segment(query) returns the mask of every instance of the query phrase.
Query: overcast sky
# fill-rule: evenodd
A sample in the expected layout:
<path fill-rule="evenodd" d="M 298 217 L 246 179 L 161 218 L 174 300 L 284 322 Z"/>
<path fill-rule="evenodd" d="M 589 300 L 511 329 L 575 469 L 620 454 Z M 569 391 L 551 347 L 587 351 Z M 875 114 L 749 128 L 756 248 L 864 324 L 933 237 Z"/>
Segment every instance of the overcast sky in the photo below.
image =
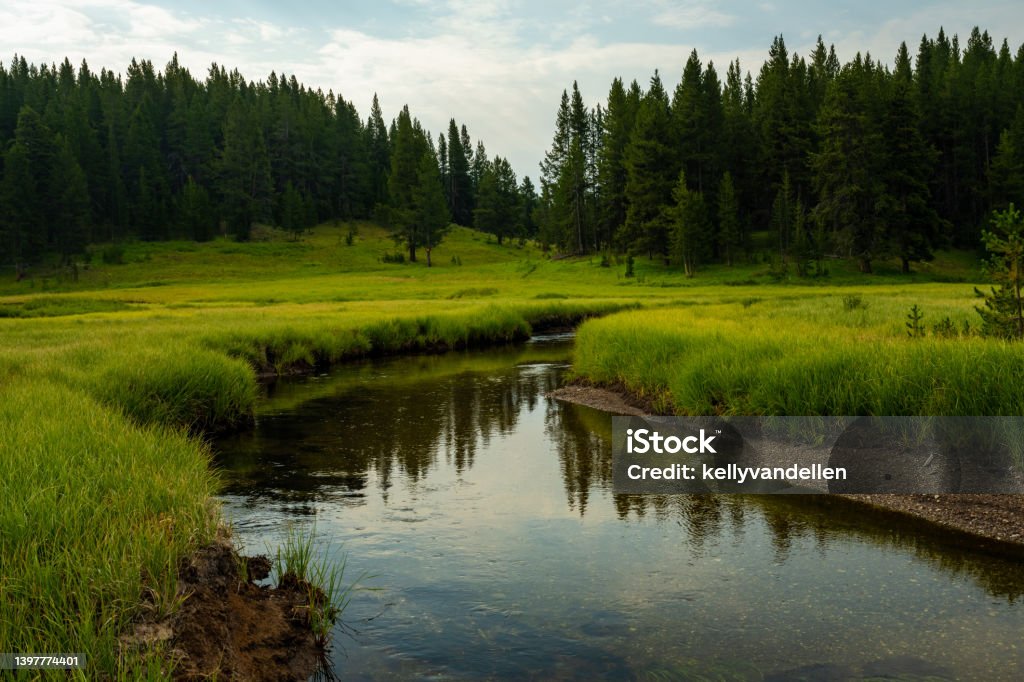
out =
<path fill-rule="evenodd" d="M 104 0 L 4 0 L 0 7 L 0 48 L 5 64 L 15 52 L 34 62 L 59 62 L 67 55 L 76 66 L 84 57 L 96 72 L 103 66 L 122 73 L 132 57 L 148 58 L 161 68 L 176 50 L 182 63 L 201 79 L 212 61 L 241 71 L 248 80 L 264 80 L 271 70 L 295 75 L 302 83 L 334 92 L 354 102 L 365 120 L 374 91 L 378 93 L 388 122 L 405 103 L 429 131 L 444 131 L 451 116 L 466 124 L 473 139 L 483 139 L 489 153 L 508 157 L 519 174 L 537 175 L 537 163 L 550 142 L 560 92 L 577 80 L 589 105 L 604 100 L 614 75 L 646 84 L 656 67 L 671 92 L 691 49 L 696 48 L 703 60 L 713 60 L 724 78 L 725 64 L 735 58 L 756 75 L 774 35 L 783 34 L 790 50 L 806 54 L 820 32 L 846 62 L 860 49 L 889 63 L 903 39 L 914 53 L 923 32 L 933 37 L 940 25 L 965 39 L 975 24 L 988 29 L 998 44 L 1007 37 L 1014 52 L 1024 39 L 1024 5 L 1018 0 L 971 3 L 960 0 L 777 1 L 634 0 L 628 3 L 599 0 L 573 4 L 544 0 L 401 0 L 369 2 L 160 1 Z"/>

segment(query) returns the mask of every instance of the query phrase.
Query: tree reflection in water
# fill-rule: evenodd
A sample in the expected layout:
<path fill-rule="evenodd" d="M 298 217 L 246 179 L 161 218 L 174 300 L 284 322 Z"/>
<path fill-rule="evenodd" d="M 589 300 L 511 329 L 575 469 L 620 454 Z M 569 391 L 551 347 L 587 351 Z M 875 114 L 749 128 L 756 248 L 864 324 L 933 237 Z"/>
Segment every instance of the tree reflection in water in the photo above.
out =
<path fill-rule="evenodd" d="M 421 487 L 441 465 L 453 468 L 458 479 L 472 470 L 479 456 L 501 440 L 511 438 L 527 419 L 541 419 L 546 452 L 526 453 L 498 449 L 504 457 L 556 457 L 568 509 L 583 519 L 595 504 L 611 506 L 617 519 L 679 525 L 690 551 L 698 556 L 727 536 L 740 543 L 746 530 L 755 528 L 769 536 L 776 564 L 787 563 L 796 545 L 812 541 L 821 552 L 847 538 L 906 551 L 950 574 L 970 576 L 992 595 L 1014 601 L 1024 594 L 1024 580 L 1016 562 L 989 559 L 915 524 L 871 514 L 828 496 L 658 495 L 613 495 L 610 415 L 589 408 L 554 401 L 544 395 L 558 386 L 565 369 L 565 348 L 547 356 L 535 349 L 521 348 L 485 353 L 401 359 L 344 368 L 328 379 L 281 385 L 253 431 L 223 438 L 216 444 L 217 464 L 225 472 L 227 494 L 242 497 L 246 506 L 255 507 L 271 502 L 288 505 L 289 513 L 309 514 L 315 505 L 343 499 L 347 504 L 360 504 L 368 495 L 380 495 L 385 503 L 394 483 Z M 273 411 L 290 398 L 293 406 Z"/>

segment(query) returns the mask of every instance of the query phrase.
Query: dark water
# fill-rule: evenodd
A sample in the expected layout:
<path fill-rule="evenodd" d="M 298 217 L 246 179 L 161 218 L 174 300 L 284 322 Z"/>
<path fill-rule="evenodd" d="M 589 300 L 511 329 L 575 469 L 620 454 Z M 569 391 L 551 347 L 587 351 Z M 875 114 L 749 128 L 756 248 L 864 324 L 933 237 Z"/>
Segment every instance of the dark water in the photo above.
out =
<path fill-rule="evenodd" d="M 318 529 L 318 552 L 335 562 L 347 553 L 346 575 L 375 574 L 363 583 L 377 590 L 357 592 L 336 632 L 331 662 L 341 679 L 622 679 L 661 680 L 1021 679 L 1024 669 L 1024 563 L 991 557 L 883 517 L 856 513 L 829 499 L 725 496 L 631 497 L 611 494 L 609 415 L 545 398 L 568 368 L 569 340 L 554 339 L 496 351 L 400 359 L 338 368 L 329 376 L 282 382 L 270 388 L 255 430 L 214 443 L 227 484 L 222 500 L 239 540 L 256 554 L 282 542 L 288 526 Z"/>

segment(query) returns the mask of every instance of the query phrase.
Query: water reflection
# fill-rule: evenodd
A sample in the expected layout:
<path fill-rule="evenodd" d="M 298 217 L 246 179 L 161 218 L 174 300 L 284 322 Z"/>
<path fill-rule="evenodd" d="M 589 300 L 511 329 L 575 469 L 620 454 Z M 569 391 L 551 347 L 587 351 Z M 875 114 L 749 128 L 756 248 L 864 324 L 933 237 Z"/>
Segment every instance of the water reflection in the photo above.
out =
<path fill-rule="evenodd" d="M 514 431 L 521 415 L 535 411 L 544 394 L 557 387 L 560 372 L 550 364 L 532 365 L 539 353 L 495 352 L 483 358 L 466 354 L 459 363 L 446 356 L 429 356 L 369 363 L 343 368 L 330 377 L 275 386 L 268 389 L 269 408 L 260 415 L 255 430 L 226 437 L 217 443 L 218 465 L 228 473 L 226 493 L 260 491 L 257 500 L 277 499 L 295 503 L 341 496 L 356 497 L 363 494 L 371 473 L 386 492 L 396 476 L 413 485 L 423 480 L 442 460 L 459 474 L 472 467 L 479 448 L 487 448 L 493 439 Z M 298 416 L 289 409 L 273 410 L 275 396 L 293 397 L 296 385 L 312 385 L 324 395 L 301 403 Z"/>
<path fill-rule="evenodd" d="M 329 376 L 282 382 L 270 389 L 254 430 L 217 441 L 214 448 L 225 479 L 224 503 L 240 540 L 257 549 L 280 542 L 286 521 L 316 519 L 320 532 L 347 545 L 350 571 L 375 573 L 381 592 L 357 594 L 346 617 L 360 635 L 341 641 L 334 662 L 345 679 L 425 678 L 656 679 L 774 679 L 916 675 L 1001 679 L 1024 666 L 1019 634 L 1024 628 L 1022 564 L 958 547 L 916 525 L 855 510 L 835 498 L 808 496 L 636 496 L 612 494 L 609 415 L 545 398 L 567 371 L 568 345 L 537 344 L 492 352 L 389 360 L 339 368 Z"/>

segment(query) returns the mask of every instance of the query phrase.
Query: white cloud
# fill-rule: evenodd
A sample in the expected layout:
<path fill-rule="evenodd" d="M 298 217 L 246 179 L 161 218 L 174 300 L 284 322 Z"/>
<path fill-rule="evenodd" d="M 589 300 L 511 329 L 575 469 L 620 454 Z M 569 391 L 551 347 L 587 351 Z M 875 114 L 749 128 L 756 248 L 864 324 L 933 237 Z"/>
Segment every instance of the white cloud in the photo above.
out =
<path fill-rule="evenodd" d="M 669 0 L 660 0 L 655 3 L 656 13 L 653 18 L 655 24 L 671 28 L 684 29 L 691 29 L 710 26 L 715 27 L 725 27 L 733 25 L 736 20 L 734 16 L 723 12 L 715 7 L 721 3 L 706 2 L 702 0 L 689 0 L 685 2 L 673 2 Z"/>

